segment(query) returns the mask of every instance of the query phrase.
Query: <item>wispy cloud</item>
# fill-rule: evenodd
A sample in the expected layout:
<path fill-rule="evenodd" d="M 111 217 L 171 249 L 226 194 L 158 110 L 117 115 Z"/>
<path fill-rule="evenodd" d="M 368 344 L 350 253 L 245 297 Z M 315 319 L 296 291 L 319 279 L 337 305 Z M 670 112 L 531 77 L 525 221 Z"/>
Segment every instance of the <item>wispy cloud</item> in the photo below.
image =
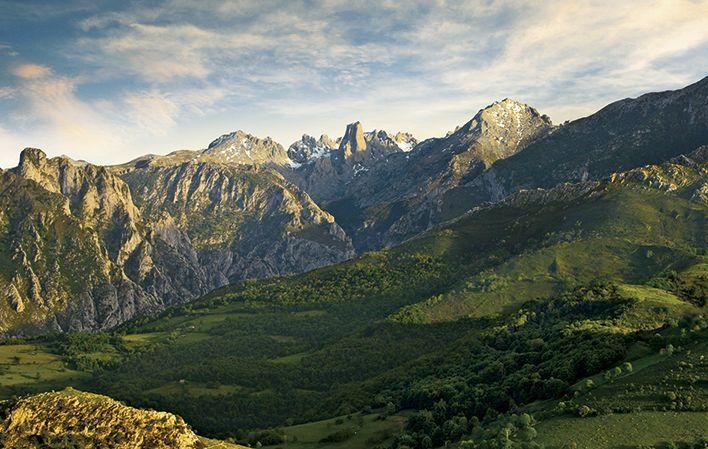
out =
<path fill-rule="evenodd" d="M 10 87 L 0 87 L 0 100 L 12 97 L 15 93 L 15 89 Z"/>
<path fill-rule="evenodd" d="M 13 73 L 19 80 L 16 91 L 23 101 L 23 113 L 42 130 L 47 134 L 52 136 L 56 144 L 64 146 L 67 150 L 77 142 L 81 147 L 101 142 L 108 143 L 115 134 L 110 122 L 102 117 L 99 111 L 77 97 L 76 92 L 76 83 L 71 78 L 54 74 L 51 69 L 45 66 L 34 64 L 23 64 L 14 68 Z"/>
<path fill-rule="evenodd" d="M 21 64 L 13 68 L 12 73 L 19 78 L 27 80 L 37 79 L 44 78 L 50 75 L 52 71 L 47 67 L 42 65 L 29 63 L 27 64 Z"/>

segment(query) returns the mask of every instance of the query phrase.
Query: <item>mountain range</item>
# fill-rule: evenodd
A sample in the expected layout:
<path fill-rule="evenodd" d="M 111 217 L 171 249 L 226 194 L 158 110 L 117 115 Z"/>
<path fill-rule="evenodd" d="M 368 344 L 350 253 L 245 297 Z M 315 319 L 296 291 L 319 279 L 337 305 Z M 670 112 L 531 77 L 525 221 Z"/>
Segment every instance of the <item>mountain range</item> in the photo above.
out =
<path fill-rule="evenodd" d="M 558 125 L 530 106 L 508 99 L 493 103 L 443 137 L 417 141 L 409 132 L 366 131 L 359 121 L 347 126 L 341 138 L 304 136 L 288 147 L 238 131 L 219 137 L 203 149 L 145 156 L 121 165 L 105 167 L 25 148 L 17 167 L 0 173 L 0 332 L 0 371 L 0 447 L 55 448 L 224 448 L 261 447 L 381 449 L 530 449 L 705 448 L 708 404 L 708 244 L 708 80 L 681 89 L 617 101 L 587 117 Z"/>
<path fill-rule="evenodd" d="M 48 158 L 40 149 L 24 149 L 18 166 L 0 174 L 0 334 L 31 335 L 40 333 L 109 329 L 138 316 L 151 314 L 189 301 L 229 283 L 303 272 L 349 259 L 365 252 L 397 245 L 479 207 L 502 201 L 518 192 L 597 180 L 690 153 L 708 142 L 708 77 L 680 90 L 648 94 L 616 102 L 587 117 L 557 126 L 531 106 L 507 99 L 489 105 L 446 136 L 418 142 L 410 133 L 365 132 L 360 121 L 347 126 L 342 138 L 304 136 L 287 149 L 270 138 L 261 139 L 240 130 L 220 137 L 201 150 L 175 152 L 164 156 L 148 155 L 118 166 L 98 166 L 66 157 Z"/>

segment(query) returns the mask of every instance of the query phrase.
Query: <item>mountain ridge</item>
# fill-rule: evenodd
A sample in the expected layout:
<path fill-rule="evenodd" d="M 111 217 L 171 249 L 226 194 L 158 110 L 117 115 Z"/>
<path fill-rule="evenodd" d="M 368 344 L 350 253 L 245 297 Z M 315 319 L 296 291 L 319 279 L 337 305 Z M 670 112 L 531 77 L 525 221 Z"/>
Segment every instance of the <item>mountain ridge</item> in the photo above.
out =
<path fill-rule="evenodd" d="M 708 77 L 685 88 L 617 101 L 587 117 L 559 126 L 531 106 L 507 98 L 488 105 L 448 135 L 419 142 L 409 133 L 391 134 L 381 130 L 365 131 L 361 122 L 350 123 L 341 139 L 303 137 L 286 149 L 270 138 L 261 139 L 240 130 L 222 135 L 202 150 L 174 152 L 164 156 L 146 155 L 125 164 L 103 167 L 63 157 L 49 159 L 40 149 L 25 149 L 17 167 L 2 173 L 5 186 L 26 191 L 30 203 L 42 195 L 59 195 L 57 205 L 40 202 L 35 216 L 39 225 L 21 219 L 22 204 L 4 194 L 5 207 L 11 212 L 0 222 L 5 238 L 0 284 L 6 301 L 0 301 L 0 324 L 5 332 L 41 309 L 36 318 L 52 323 L 25 331 L 52 330 L 107 329 L 133 317 L 187 301 L 230 282 L 297 273 L 348 259 L 359 253 L 399 244 L 483 204 L 500 202 L 520 191 L 586 181 L 596 181 L 617 173 L 667 161 L 708 143 Z M 89 283 L 102 286 L 73 309 L 78 289 L 65 287 L 81 257 L 99 261 Z M 67 251 L 36 244 L 68 235 L 86 241 L 79 259 L 57 258 L 46 251 Z M 632 174 L 671 184 L 666 173 Z M 48 305 L 42 296 L 62 297 L 61 304 Z M 705 198 L 707 187 L 701 185 L 693 194 Z"/>

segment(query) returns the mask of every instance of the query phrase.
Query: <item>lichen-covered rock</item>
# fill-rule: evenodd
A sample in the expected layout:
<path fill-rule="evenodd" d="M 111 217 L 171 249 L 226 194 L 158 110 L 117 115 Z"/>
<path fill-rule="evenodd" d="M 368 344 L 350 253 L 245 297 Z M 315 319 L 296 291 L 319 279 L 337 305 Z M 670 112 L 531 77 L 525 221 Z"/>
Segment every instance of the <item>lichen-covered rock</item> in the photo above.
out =
<path fill-rule="evenodd" d="M 142 410 L 126 406 L 105 396 L 82 392 L 69 388 L 60 392 L 43 393 L 18 400 L 9 410 L 0 427 L 0 448 L 34 449 L 58 447 L 61 442 L 66 447 L 75 447 L 84 449 L 200 449 L 204 447 L 197 436 L 181 417 L 165 412 Z"/>

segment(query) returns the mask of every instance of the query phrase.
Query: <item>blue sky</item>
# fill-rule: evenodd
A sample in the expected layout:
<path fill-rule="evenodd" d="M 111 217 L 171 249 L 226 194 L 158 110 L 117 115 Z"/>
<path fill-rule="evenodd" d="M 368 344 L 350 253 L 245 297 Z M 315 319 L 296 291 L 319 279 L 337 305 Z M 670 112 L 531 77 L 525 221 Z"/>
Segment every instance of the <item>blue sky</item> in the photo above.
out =
<path fill-rule="evenodd" d="M 239 128 L 262 137 L 269 135 L 286 146 L 303 134 L 340 136 L 347 123 L 361 119 L 366 129 L 408 130 L 420 138 L 440 135 L 469 119 L 479 108 L 507 96 L 532 105 L 558 122 L 586 115 L 612 101 L 650 91 L 679 88 L 708 75 L 708 0 L 631 1 L 583 1 L 305 0 L 165 1 L 0 0 L 0 167 L 15 166 L 20 150 L 27 146 L 41 147 L 50 155 L 64 154 L 97 163 L 120 163 L 142 154 L 202 148 L 219 135 Z"/>

